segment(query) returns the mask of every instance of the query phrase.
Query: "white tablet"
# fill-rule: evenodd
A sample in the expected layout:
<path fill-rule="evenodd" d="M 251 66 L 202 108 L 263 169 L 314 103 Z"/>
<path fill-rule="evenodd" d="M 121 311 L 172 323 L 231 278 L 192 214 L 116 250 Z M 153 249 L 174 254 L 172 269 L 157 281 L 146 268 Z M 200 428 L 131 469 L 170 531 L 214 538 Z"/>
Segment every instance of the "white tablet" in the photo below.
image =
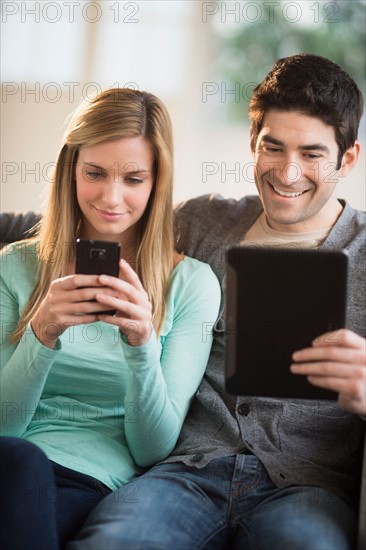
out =
<path fill-rule="evenodd" d="M 296 375 L 290 372 L 291 356 L 294 351 L 310 346 L 313 339 L 329 331 L 333 331 L 331 338 L 337 339 L 336 330 L 345 326 L 347 286 L 347 267 L 348 257 L 345 252 L 316 249 L 285 248 L 245 245 L 232 248 L 227 251 L 226 304 L 226 390 L 233 395 L 313 399 L 337 399 L 337 394 L 332 391 L 316 387 L 309 383 L 305 376 Z"/>

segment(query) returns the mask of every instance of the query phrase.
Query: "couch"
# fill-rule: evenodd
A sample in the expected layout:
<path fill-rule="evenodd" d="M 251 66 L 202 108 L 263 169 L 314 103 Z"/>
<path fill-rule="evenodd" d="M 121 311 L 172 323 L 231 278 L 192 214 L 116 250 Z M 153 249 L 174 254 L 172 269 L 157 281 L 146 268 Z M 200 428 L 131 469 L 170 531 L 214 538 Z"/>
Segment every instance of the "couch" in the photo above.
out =
<path fill-rule="evenodd" d="M 35 232 L 31 229 L 40 219 L 40 215 L 33 212 L 29 212 L 24 214 L 4 213 L 0 214 L 0 247 L 5 245 L 31 236 Z M 363 461 L 360 474 L 360 496 L 358 504 L 357 502 L 359 517 L 359 526 L 357 550 L 362 550 L 366 549 L 366 437 L 365 439 Z"/>

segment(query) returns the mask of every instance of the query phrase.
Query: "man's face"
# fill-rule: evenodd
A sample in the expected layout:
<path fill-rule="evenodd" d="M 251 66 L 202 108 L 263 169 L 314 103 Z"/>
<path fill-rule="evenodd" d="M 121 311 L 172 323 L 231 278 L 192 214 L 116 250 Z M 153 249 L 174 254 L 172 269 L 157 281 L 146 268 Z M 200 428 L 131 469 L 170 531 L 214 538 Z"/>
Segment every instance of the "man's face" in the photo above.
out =
<path fill-rule="evenodd" d="M 251 145 L 255 163 L 255 178 L 257 187 L 269 225 L 274 229 L 286 232 L 308 232 L 328 227 L 334 224 L 341 211 L 341 207 L 334 193 L 338 177 L 343 176 L 342 171 L 336 170 L 338 150 L 334 128 L 325 124 L 319 119 L 292 111 L 269 110 L 266 114 L 256 143 L 251 136 Z"/>

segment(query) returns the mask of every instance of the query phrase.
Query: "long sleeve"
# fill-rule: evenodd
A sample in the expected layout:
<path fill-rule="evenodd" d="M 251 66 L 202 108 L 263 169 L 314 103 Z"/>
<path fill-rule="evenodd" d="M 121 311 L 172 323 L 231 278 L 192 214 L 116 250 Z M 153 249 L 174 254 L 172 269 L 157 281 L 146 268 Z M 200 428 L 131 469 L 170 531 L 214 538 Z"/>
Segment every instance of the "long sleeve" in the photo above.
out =
<path fill-rule="evenodd" d="M 128 364 L 125 403 L 125 431 L 129 449 L 137 464 L 141 466 L 149 466 L 163 459 L 173 450 L 192 399 L 204 374 L 212 343 L 212 330 L 218 314 L 221 297 L 219 283 L 209 266 L 190 258 L 185 258 L 176 268 L 169 290 L 167 316 L 160 343 L 154 334 L 146 345 L 139 347 L 133 347 L 123 343 L 124 354 Z"/>
<path fill-rule="evenodd" d="M 118 328 L 102 322 L 72 326 L 61 335 L 54 350 L 46 349 L 37 339 L 29 326 L 17 345 L 10 344 L 8 339 L 29 299 L 36 281 L 38 258 L 35 250 L 28 246 L 19 244 L 2 252 L 0 260 L 1 274 L 1 403 L 2 409 L 1 434 L 22 437 L 41 447 L 50 459 L 69 468 L 95 477 L 113 489 L 127 482 L 140 471 L 138 465 L 148 466 L 165 458 L 174 448 L 190 403 L 203 376 L 212 343 L 212 328 L 217 316 L 221 295 L 218 281 L 209 266 L 187 257 L 175 267 L 171 275 L 165 323 L 159 338 L 154 334 L 145 346 L 131 347 L 121 340 Z"/>
<path fill-rule="evenodd" d="M 18 344 L 10 344 L 8 338 L 16 326 L 19 318 L 19 312 L 25 304 L 34 285 L 34 273 L 30 268 L 29 256 L 30 252 L 20 249 L 20 244 L 17 249 L 9 247 L 8 251 L 1 256 L 0 300 L 1 310 L 0 371 L 1 413 L 1 435 L 19 436 L 24 433 L 34 414 L 39 401 L 50 369 L 60 346 L 59 342 L 54 351 L 43 346 L 35 336 L 29 325 Z M 21 285 L 17 284 L 20 277 Z M 16 286 L 22 291 L 15 290 Z"/>

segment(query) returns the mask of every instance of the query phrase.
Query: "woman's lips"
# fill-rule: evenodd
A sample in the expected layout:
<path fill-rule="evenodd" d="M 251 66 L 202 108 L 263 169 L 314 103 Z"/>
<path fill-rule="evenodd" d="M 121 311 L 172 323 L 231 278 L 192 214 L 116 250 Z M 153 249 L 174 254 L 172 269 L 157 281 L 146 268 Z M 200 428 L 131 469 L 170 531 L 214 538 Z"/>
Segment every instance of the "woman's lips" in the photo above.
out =
<path fill-rule="evenodd" d="M 98 208 L 94 206 L 93 208 L 95 209 L 98 215 L 102 218 L 106 220 L 113 221 L 117 220 L 124 216 L 128 212 L 116 212 L 104 210 Z"/>

